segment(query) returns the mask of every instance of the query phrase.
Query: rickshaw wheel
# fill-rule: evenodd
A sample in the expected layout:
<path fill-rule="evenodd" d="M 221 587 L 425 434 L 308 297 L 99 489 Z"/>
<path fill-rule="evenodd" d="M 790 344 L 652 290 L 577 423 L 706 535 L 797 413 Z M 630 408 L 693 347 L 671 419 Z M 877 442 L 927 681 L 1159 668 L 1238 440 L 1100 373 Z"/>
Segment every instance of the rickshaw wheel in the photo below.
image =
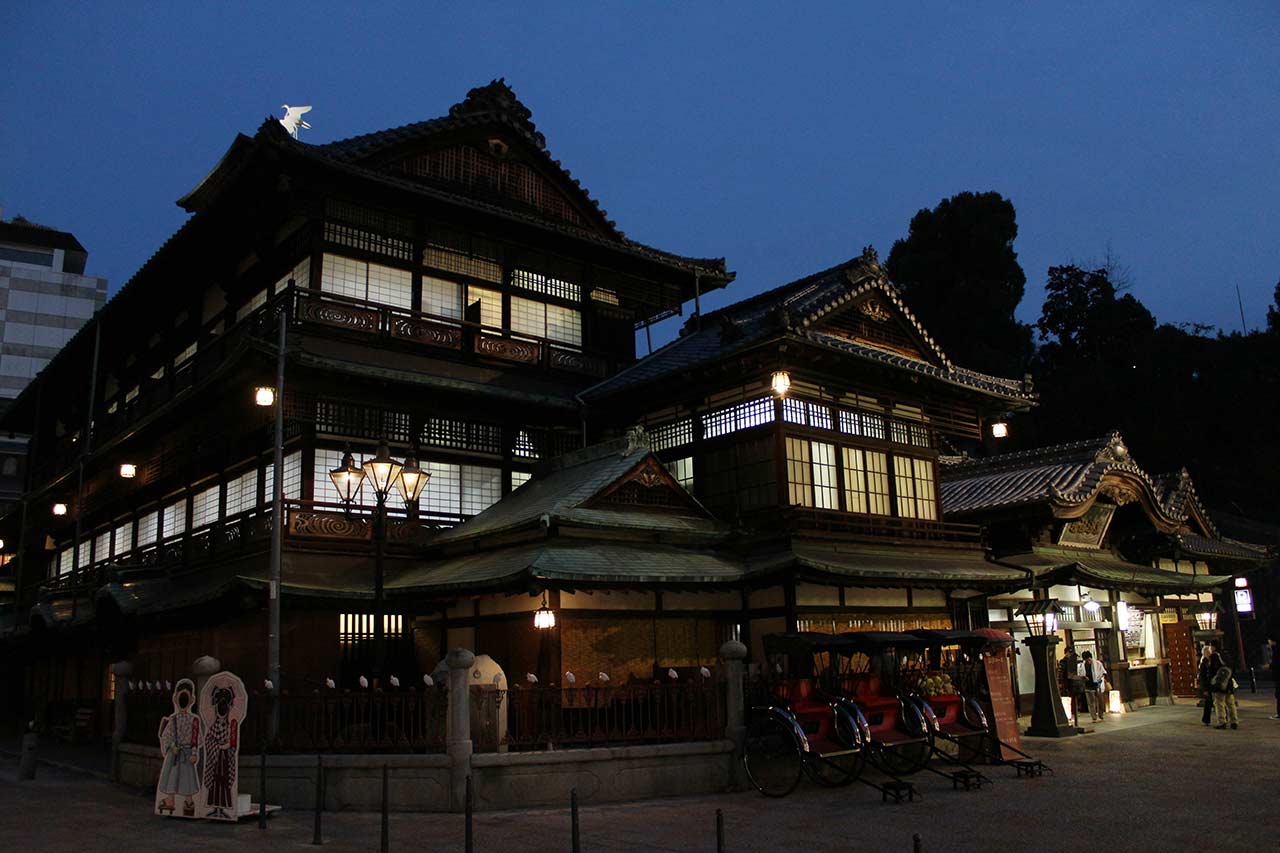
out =
<path fill-rule="evenodd" d="M 762 795 L 769 797 L 784 797 L 791 793 L 799 783 L 804 764 L 794 731 L 778 718 L 768 715 L 757 719 L 749 727 L 745 738 L 743 758 L 744 767 L 749 779 Z"/>

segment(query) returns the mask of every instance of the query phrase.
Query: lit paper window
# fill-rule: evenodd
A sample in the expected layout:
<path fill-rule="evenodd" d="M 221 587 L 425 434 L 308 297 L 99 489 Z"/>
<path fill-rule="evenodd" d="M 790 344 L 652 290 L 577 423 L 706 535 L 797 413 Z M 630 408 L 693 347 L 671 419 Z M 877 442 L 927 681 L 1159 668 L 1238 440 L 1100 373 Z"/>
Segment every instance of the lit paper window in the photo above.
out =
<path fill-rule="evenodd" d="M 422 280 L 422 312 L 450 319 L 462 319 L 462 300 L 461 287 L 458 283 L 423 275 Z"/>
<path fill-rule="evenodd" d="M 167 539 L 183 534 L 186 530 L 187 516 L 187 500 L 183 498 L 165 507 L 163 511 L 162 530 L 162 538 Z"/>
<path fill-rule="evenodd" d="M 112 556 L 118 556 L 126 553 L 132 549 L 132 533 L 133 531 L 131 523 L 126 523 L 116 527 L 112 544 Z"/>
<path fill-rule="evenodd" d="M 138 547 L 145 547 L 154 544 L 157 538 L 159 511 L 153 511 L 141 517 L 138 522 L 138 526 L 136 542 Z"/>
<path fill-rule="evenodd" d="M 220 489 L 215 485 L 194 495 L 192 501 L 192 528 L 198 528 L 216 522 L 219 517 Z"/>
<path fill-rule="evenodd" d="M 479 323 L 485 328 L 497 330 L 501 330 L 503 326 L 502 313 L 502 295 L 499 291 L 473 286 L 467 286 L 467 303 L 468 307 L 480 302 L 480 310 Z"/>

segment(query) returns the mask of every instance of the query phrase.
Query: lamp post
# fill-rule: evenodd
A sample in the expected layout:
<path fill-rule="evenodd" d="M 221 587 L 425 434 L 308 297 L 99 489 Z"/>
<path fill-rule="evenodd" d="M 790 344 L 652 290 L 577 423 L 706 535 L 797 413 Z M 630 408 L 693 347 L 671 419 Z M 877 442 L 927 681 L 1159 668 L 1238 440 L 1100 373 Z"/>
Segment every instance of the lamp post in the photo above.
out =
<path fill-rule="evenodd" d="M 402 463 L 392 458 L 386 444 L 381 444 L 373 456 L 357 467 L 350 452 L 346 453 L 340 467 L 330 471 L 330 477 L 342 501 L 349 506 L 355 499 L 365 480 L 369 480 L 376 497 L 373 537 L 375 548 L 374 634 L 375 656 L 373 671 L 376 684 L 380 678 L 385 665 L 384 556 L 386 537 L 386 502 L 393 486 L 407 505 L 415 503 L 430 478 L 430 474 L 422 470 L 412 455 Z"/>
<path fill-rule="evenodd" d="M 1078 734 L 1076 728 L 1070 724 L 1063 706 L 1054 669 L 1054 648 L 1061 640 L 1056 635 L 1058 616 L 1062 611 L 1055 598 L 1025 602 L 1015 612 L 1015 616 L 1023 616 L 1029 636 L 1021 642 L 1028 647 L 1034 665 L 1035 691 L 1031 723 L 1026 732 L 1027 736 L 1062 737 Z"/>

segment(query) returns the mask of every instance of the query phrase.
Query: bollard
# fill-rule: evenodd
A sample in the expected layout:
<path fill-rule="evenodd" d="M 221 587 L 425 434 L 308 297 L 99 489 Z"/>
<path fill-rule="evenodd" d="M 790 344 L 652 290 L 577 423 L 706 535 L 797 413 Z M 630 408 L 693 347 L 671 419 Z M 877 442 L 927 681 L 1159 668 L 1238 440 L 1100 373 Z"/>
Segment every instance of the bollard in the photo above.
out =
<path fill-rule="evenodd" d="M 579 814 L 576 787 L 571 790 L 571 849 L 572 853 L 580 853 Z"/>
<path fill-rule="evenodd" d="M 260 830 L 265 830 L 267 814 L 266 801 L 266 740 L 264 739 L 262 743 L 260 765 L 260 792 L 259 815 L 259 826 Z"/>
<path fill-rule="evenodd" d="M 388 853 L 389 849 L 389 823 L 388 800 L 388 767 L 384 764 L 382 770 L 382 794 L 381 817 L 381 840 L 380 847 L 381 853 Z"/>
<path fill-rule="evenodd" d="M 324 781 L 322 755 L 317 754 L 316 790 L 313 840 L 312 845 L 322 845 L 322 814 L 324 799 Z"/>
<path fill-rule="evenodd" d="M 464 843 L 465 853 L 473 853 L 473 801 L 472 778 L 469 774 L 466 778 L 465 797 L 465 830 Z"/>
<path fill-rule="evenodd" d="M 18 776 L 19 780 L 34 780 L 36 775 L 38 735 L 34 730 L 34 723 L 28 727 L 28 731 L 23 736 Z"/>
<path fill-rule="evenodd" d="M 913 835 L 913 853 L 922 853 L 923 848 L 921 836 L 917 833 Z"/>
<path fill-rule="evenodd" d="M 724 818 L 722 809 L 716 809 L 716 847 L 717 853 L 724 853 L 725 849 Z"/>

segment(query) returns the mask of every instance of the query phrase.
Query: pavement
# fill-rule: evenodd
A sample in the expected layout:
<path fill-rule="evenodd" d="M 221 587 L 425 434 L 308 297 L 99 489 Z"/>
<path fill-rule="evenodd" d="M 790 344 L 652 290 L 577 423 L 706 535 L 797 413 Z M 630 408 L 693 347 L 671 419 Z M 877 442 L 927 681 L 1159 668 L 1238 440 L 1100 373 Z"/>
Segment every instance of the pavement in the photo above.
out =
<path fill-rule="evenodd" d="M 922 852 L 1033 849 L 1040 853 L 1101 846 L 1130 853 L 1161 850 L 1235 851 L 1277 849 L 1275 798 L 1280 772 L 1280 721 L 1266 719 L 1275 709 L 1270 693 L 1241 694 L 1241 728 L 1234 731 L 1202 726 L 1194 702 L 1145 708 L 1093 726 L 1091 733 L 1067 739 L 1027 739 L 1023 745 L 1055 771 L 1035 779 L 1017 779 L 1010 768 L 990 768 L 995 784 L 978 791 L 953 791 L 947 780 L 925 773 L 917 777 L 924 799 L 900 805 L 882 805 L 879 793 L 858 783 L 844 789 L 822 789 L 805 782 L 788 798 L 768 801 L 752 791 L 585 807 L 579 811 L 583 851 L 715 850 L 715 811 L 723 811 L 727 851 L 912 851 L 913 834 L 920 834 Z M 313 836 L 313 813 L 296 811 L 273 815 L 264 831 L 253 821 L 224 825 L 155 817 L 150 813 L 151 795 L 101 781 L 97 776 L 41 765 L 36 781 L 16 782 L 16 761 L 0 760 L 0 835 L 6 850 L 127 850 L 131 853 L 185 849 L 250 851 L 308 848 Z M 505 852 L 571 849 L 568 808 L 477 813 L 474 826 L 475 850 Z M 463 850 L 462 815 L 392 813 L 389 830 L 392 850 Z M 378 813 L 324 813 L 324 846 L 332 850 L 377 850 L 379 839 Z"/>

